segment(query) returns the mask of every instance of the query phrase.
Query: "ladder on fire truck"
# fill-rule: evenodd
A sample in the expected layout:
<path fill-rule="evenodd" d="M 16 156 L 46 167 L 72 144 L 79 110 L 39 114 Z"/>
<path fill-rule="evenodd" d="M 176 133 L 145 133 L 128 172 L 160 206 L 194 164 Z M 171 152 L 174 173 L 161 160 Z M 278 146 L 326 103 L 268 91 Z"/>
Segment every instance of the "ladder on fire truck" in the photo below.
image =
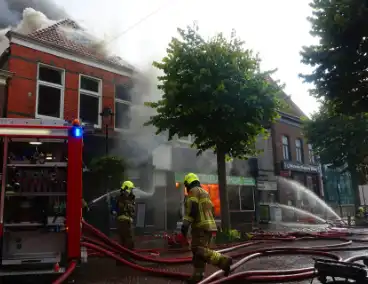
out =
<path fill-rule="evenodd" d="M 82 176 L 82 161 L 83 129 L 77 119 L 71 123 L 63 120 L 41 119 L 20 119 L 0 118 L 0 137 L 3 148 L 2 161 L 0 207 L 0 238 L 1 259 L 0 276 L 25 275 L 59 274 L 64 272 L 69 261 L 80 259 Z"/>

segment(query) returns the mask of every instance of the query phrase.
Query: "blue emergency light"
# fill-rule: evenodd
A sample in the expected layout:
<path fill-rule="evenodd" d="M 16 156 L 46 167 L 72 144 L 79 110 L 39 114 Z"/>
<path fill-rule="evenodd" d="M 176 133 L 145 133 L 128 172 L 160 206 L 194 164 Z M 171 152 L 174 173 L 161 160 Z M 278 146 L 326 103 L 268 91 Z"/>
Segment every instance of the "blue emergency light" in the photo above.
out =
<path fill-rule="evenodd" d="M 71 136 L 75 137 L 76 138 L 81 138 L 83 135 L 83 131 L 82 127 L 78 126 L 73 126 L 71 129 Z"/>

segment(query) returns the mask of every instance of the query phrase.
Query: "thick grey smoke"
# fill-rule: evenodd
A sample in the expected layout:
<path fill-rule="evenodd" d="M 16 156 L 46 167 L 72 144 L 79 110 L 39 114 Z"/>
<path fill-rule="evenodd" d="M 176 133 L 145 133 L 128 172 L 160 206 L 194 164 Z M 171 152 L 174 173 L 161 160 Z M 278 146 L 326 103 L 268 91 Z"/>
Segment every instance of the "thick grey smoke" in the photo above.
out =
<path fill-rule="evenodd" d="M 114 153 L 122 155 L 130 166 L 136 167 L 144 163 L 148 162 L 153 152 L 158 146 L 167 141 L 167 135 L 155 135 L 156 129 L 152 126 L 144 126 L 144 123 L 148 121 L 150 117 L 154 114 L 154 110 L 144 105 L 144 102 L 157 102 L 162 96 L 160 92 L 157 88 L 157 80 L 158 70 L 150 66 L 149 67 L 141 69 L 133 79 L 134 85 L 132 96 L 133 99 L 131 109 L 131 122 L 129 132 L 129 134 L 123 134 L 121 137 L 127 147 L 117 147 L 112 151 Z"/>
<path fill-rule="evenodd" d="M 15 26 L 22 20 L 22 16 L 24 9 L 28 8 L 32 8 L 37 11 L 41 12 L 46 15 L 49 19 L 54 20 L 58 20 L 68 18 L 68 15 L 64 9 L 55 4 L 54 0 L 0 0 L 0 29 L 9 27 L 10 26 Z"/>

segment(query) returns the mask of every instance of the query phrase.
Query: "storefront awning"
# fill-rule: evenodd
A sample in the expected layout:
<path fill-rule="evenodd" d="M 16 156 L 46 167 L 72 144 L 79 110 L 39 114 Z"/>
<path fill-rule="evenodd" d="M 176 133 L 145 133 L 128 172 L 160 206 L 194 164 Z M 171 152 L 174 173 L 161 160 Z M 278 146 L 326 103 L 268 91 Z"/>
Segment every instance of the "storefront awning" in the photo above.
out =
<path fill-rule="evenodd" d="M 255 179 L 250 177 L 232 176 L 228 176 L 226 177 L 227 181 L 227 185 L 238 185 L 251 186 L 255 186 Z M 196 173 L 196 174 L 200 180 L 201 183 L 206 184 L 217 184 L 218 182 L 218 176 L 216 175 L 212 175 L 200 174 Z M 175 181 L 181 183 L 184 181 L 184 178 L 187 173 L 175 173 Z"/>

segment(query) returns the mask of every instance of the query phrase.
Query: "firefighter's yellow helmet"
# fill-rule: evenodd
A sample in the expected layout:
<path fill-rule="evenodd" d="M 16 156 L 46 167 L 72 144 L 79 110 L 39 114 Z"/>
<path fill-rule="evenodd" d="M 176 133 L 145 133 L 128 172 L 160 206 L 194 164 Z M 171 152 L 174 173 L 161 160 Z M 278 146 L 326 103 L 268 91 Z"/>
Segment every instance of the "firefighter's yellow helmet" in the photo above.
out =
<path fill-rule="evenodd" d="M 126 192 L 131 192 L 135 187 L 134 183 L 130 181 L 124 181 L 121 186 L 121 190 L 128 191 Z"/>
<path fill-rule="evenodd" d="M 363 207 L 359 207 L 358 210 L 360 212 L 364 212 L 364 208 Z"/>
<path fill-rule="evenodd" d="M 196 181 L 200 182 L 199 181 L 199 179 L 197 175 L 193 173 L 189 173 L 185 176 L 184 181 L 184 185 L 188 186 L 189 185 L 193 182 Z"/>

